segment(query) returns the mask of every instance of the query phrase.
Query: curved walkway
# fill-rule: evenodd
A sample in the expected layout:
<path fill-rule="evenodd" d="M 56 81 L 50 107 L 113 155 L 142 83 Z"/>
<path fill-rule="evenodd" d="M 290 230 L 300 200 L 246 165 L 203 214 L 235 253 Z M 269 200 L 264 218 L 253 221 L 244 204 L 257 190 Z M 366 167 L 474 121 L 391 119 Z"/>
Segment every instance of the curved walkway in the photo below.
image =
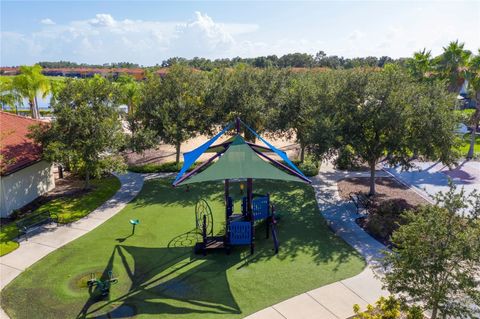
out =
<path fill-rule="evenodd" d="M 367 172 L 349 172 L 337 171 L 328 163 L 323 163 L 320 174 L 312 179 L 318 205 L 321 212 L 331 229 L 359 252 L 367 262 L 365 270 L 356 276 L 327 285 L 299 295 L 250 315 L 245 319 L 343 319 L 353 316 L 353 304 L 359 304 L 364 310 L 367 304 L 372 304 L 382 296 L 387 296 L 388 292 L 382 289 L 382 284 L 375 274 L 371 266 L 375 265 L 375 260 L 379 258 L 386 247 L 374 239 L 356 224 L 355 220 L 358 216 L 354 205 L 341 199 L 338 193 L 337 180 L 348 177 L 362 177 L 369 176 Z M 377 177 L 386 176 L 385 172 L 378 171 Z"/>
<path fill-rule="evenodd" d="M 92 230 L 122 210 L 130 201 L 136 197 L 142 188 L 144 180 L 151 176 L 144 176 L 140 174 L 128 172 L 127 174 L 117 175 L 122 185 L 115 195 L 84 218 L 69 224 L 58 226 L 47 226 L 43 232 L 30 236 L 28 240 L 22 240 L 19 247 L 14 251 L 4 256 L 0 257 L 0 290 L 27 268 L 48 254 Z M 0 319 L 9 318 L 0 307 Z M 159 178 L 165 175 L 158 175 Z"/>

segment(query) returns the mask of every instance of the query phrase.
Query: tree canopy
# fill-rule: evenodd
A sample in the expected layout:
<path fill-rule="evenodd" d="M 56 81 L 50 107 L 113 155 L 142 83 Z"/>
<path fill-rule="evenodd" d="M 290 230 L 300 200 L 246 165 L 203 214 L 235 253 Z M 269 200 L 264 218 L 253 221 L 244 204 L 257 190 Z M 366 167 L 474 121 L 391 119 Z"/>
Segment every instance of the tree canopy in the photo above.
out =
<path fill-rule="evenodd" d="M 124 137 L 117 108 L 118 103 L 114 86 L 106 79 L 98 77 L 86 80 L 70 80 L 66 82 L 65 87 L 59 94 L 54 106 L 53 119 L 50 125 L 41 125 L 33 128 L 32 137 L 43 146 L 45 158 L 51 161 L 60 163 L 85 177 L 85 189 L 90 186 L 89 181 L 92 176 L 98 176 L 103 173 L 123 168 L 121 158 L 116 155 L 119 148 L 123 145 Z"/>
<path fill-rule="evenodd" d="M 427 310 L 432 310 L 432 319 L 437 318 L 441 313 L 443 317 L 477 318 L 473 312 L 473 305 L 480 305 L 480 293 L 477 282 L 480 271 L 480 194 L 475 192 L 468 196 L 463 190 L 456 192 L 453 184 L 448 192 L 438 194 L 436 198 L 437 204 L 424 206 L 415 211 L 409 211 L 403 214 L 406 222 L 392 235 L 393 251 L 386 251 L 385 257 L 382 261 L 382 267 L 385 272 L 383 282 L 390 292 L 397 295 L 403 300 L 417 303 Z M 472 204 L 472 209 L 468 210 L 468 203 Z"/>
<path fill-rule="evenodd" d="M 182 143 L 189 139 L 206 130 L 206 125 L 204 109 L 204 100 L 206 83 L 204 74 L 180 65 L 173 65 L 167 75 L 163 77 L 159 77 L 152 75 L 146 80 L 143 90 L 143 99 L 139 107 L 139 115 L 145 125 L 146 129 L 153 131 L 159 139 L 168 144 L 174 145 L 176 149 L 176 162 L 179 163 L 180 157 L 180 148 Z"/>

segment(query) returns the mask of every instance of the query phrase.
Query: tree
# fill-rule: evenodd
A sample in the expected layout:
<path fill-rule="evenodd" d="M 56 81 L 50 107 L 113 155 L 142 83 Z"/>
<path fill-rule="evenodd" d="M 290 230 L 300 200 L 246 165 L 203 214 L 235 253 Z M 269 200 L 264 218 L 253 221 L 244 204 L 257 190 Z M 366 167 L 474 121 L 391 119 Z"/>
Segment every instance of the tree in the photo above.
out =
<path fill-rule="evenodd" d="M 96 76 L 90 79 L 80 80 L 70 80 L 66 82 L 65 87 L 59 94 L 54 106 L 53 119 L 50 125 L 34 126 L 30 135 L 43 146 L 43 155 L 48 160 L 61 163 L 72 168 L 74 172 L 81 174 L 85 179 L 85 188 L 90 188 L 90 178 L 99 176 L 104 173 L 123 168 L 123 160 L 115 154 L 123 144 L 124 135 L 122 129 L 117 108 L 118 103 L 114 86 L 106 79 Z"/>
<path fill-rule="evenodd" d="M 280 131 L 284 135 L 290 138 L 294 135 L 297 142 L 300 146 L 300 161 L 303 162 L 305 158 L 305 151 L 307 147 L 313 144 L 311 136 L 312 134 L 319 138 L 316 134 L 320 131 L 326 130 L 325 126 L 320 124 L 324 119 L 328 117 L 328 107 L 331 105 L 328 100 L 328 92 L 330 83 L 328 80 L 330 74 L 326 72 L 322 73 L 309 73 L 289 74 L 288 80 L 284 87 L 279 94 L 279 101 L 278 105 L 272 108 L 271 114 L 272 131 Z M 322 139 L 322 145 L 326 146 L 330 144 L 323 134 Z"/>
<path fill-rule="evenodd" d="M 279 58 L 278 63 L 279 67 L 312 67 L 314 63 L 314 59 L 312 55 L 305 53 L 300 53 L 296 53 L 286 54 Z"/>
<path fill-rule="evenodd" d="M 237 117 L 239 117 L 254 130 L 260 133 L 266 129 L 269 111 L 269 105 L 275 103 L 270 99 L 276 96 L 271 92 L 278 89 L 276 75 L 277 73 L 270 69 L 264 71 L 240 64 L 233 70 L 224 70 L 217 74 L 217 81 L 221 81 L 217 86 L 217 91 L 209 90 L 207 97 L 207 101 L 213 102 L 213 106 L 217 113 L 216 117 L 219 125 L 232 121 Z M 249 131 L 245 131 L 245 136 L 247 140 L 255 141 L 255 137 Z"/>
<path fill-rule="evenodd" d="M 128 114 L 131 115 L 135 112 L 135 108 L 137 107 L 140 102 L 141 98 L 141 90 L 140 85 L 132 76 L 126 75 L 120 75 L 115 82 L 116 86 L 117 84 L 119 95 L 120 93 L 119 99 L 119 103 L 127 105 L 128 110 Z"/>
<path fill-rule="evenodd" d="M 155 136 L 155 132 L 145 126 L 140 113 L 139 115 L 138 107 L 142 100 L 142 89 L 143 83 L 139 83 L 132 77 L 128 75 L 120 75 L 114 83 L 118 93 L 118 102 L 127 106 L 128 111 L 125 118 L 130 133 L 127 137 L 127 146 L 133 151 L 138 153 L 155 146 L 159 140 Z"/>
<path fill-rule="evenodd" d="M 35 65 L 31 66 L 20 66 L 20 74 L 15 77 L 13 81 L 13 85 L 14 89 L 20 93 L 22 97 L 27 98 L 29 104 L 32 118 L 36 119 L 40 117 L 38 106 L 37 95 L 41 94 L 43 98 L 47 96 L 50 91 L 50 83 L 47 77 L 42 74 L 42 67 L 39 65 Z"/>
<path fill-rule="evenodd" d="M 431 51 L 427 51 L 425 48 L 421 51 L 414 52 L 413 58 L 409 58 L 406 63 L 407 68 L 412 76 L 419 81 L 423 81 L 429 77 L 429 73 L 433 70 L 433 62 L 431 54 Z"/>
<path fill-rule="evenodd" d="M 206 82 L 204 74 L 179 64 L 175 64 L 170 68 L 168 73 L 163 78 L 153 75 L 149 76 L 143 88 L 143 99 L 139 107 L 139 113 L 146 128 L 155 132 L 157 137 L 166 143 L 175 146 L 176 152 L 176 162 L 178 165 L 180 158 L 181 144 L 205 130 L 204 111 L 205 89 Z"/>
<path fill-rule="evenodd" d="M 9 106 L 10 108 L 14 108 L 18 115 L 18 107 L 22 102 L 22 97 L 14 87 L 13 84 L 13 77 L 0 77 L 0 103 L 2 111 L 6 107 L 4 106 Z"/>
<path fill-rule="evenodd" d="M 449 91 L 457 94 L 463 82 L 464 78 L 464 73 L 463 71 L 472 52 L 464 49 L 464 43 L 461 43 L 457 40 L 450 42 L 448 46 L 443 48 L 444 52 L 439 56 L 435 60 L 436 67 L 439 72 L 440 77 L 448 81 L 448 87 Z"/>
<path fill-rule="evenodd" d="M 397 295 L 406 302 L 412 301 L 422 305 L 425 310 L 432 310 L 432 319 L 436 319 L 441 313 L 444 318 L 449 317 L 476 318 L 472 312 L 474 304 L 480 305 L 480 292 L 477 285 L 477 281 L 480 274 L 480 210 L 480 194 L 474 192 L 467 196 L 463 189 L 458 192 L 452 183 L 449 191 L 445 193 L 439 193 L 436 197 L 436 205 L 421 206 L 417 211 L 406 211 L 403 216 L 406 223 L 401 225 L 399 229 L 392 234 L 393 250 L 385 252 L 385 257 L 381 262 L 381 266 L 385 272 L 383 280 L 385 286 L 392 293 Z"/>
<path fill-rule="evenodd" d="M 465 77 L 468 81 L 469 87 L 469 95 L 474 102 L 476 107 L 475 111 L 470 120 L 471 128 L 471 137 L 469 149 L 467 156 L 467 159 L 472 159 L 474 155 L 474 151 L 476 138 L 477 128 L 480 123 L 480 48 L 477 55 L 471 56 L 467 64 L 466 74 Z"/>
<path fill-rule="evenodd" d="M 414 153 L 423 155 L 431 159 L 439 159 L 449 164 L 453 161 L 451 147 L 455 141 L 454 128 L 456 124 L 453 109 L 453 98 L 437 86 L 433 88 L 428 84 L 420 85 L 414 81 L 398 67 L 389 64 L 382 71 L 368 70 L 356 70 L 342 74 L 344 79 L 337 97 L 338 106 L 336 110 L 336 114 L 342 145 L 349 145 L 360 158 L 369 165 L 371 173 L 370 182 L 370 195 L 375 195 L 375 170 L 377 163 L 384 158 L 392 165 L 400 165 L 408 167 Z M 419 124 L 428 122 L 430 131 L 426 135 L 424 130 L 419 128 Z"/>
<path fill-rule="evenodd" d="M 52 78 L 50 81 L 50 90 L 51 96 L 50 101 L 50 105 L 55 104 L 58 97 L 61 91 L 64 89 L 65 85 L 65 79 L 63 78 Z"/>

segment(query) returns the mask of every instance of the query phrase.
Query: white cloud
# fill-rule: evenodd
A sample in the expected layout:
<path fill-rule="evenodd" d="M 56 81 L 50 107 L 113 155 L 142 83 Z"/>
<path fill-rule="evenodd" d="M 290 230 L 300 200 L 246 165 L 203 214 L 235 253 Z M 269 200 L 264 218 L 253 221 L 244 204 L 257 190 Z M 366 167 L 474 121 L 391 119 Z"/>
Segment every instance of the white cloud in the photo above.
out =
<path fill-rule="evenodd" d="M 40 19 L 40 23 L 46 25 L 55 25 L 56 23 L 52 20 L 49 18 L 45 18 L 41 20 Z"/>
<path fill-rule="evenodd" d="M 32 63 L 42 60 L 56 60 L 65 59 L 79 62 L 94 63 L 129 61 L 147 65 L 161 63 L 163 59 L 173 56 L 182 56 L 187 57 L 200 56 L 210 58 L 214 58 L 226 56 L 237 50 L 240 45 L 235 36 L 252 32 L 258 29 L 258 25 L 248 24 L 238 24 L 218 23 L 206 14 L 196 12 L 192 21 L 180 22 L 149 21 L 128 19 L 118 20 L 108 13 L 98 13 L 91 19 L 72 21 L 64 25 L 41 22 L 50 25 L 30 34 L 17 34 L 13 35 L 6 32 L 1 33 L 2 46 L 9 48 L 1 52 L 2 64 L 9 65 L 24 63 Z M 16 51 L 23 51 L 28 53 L 17 56 Z"/>
<path fill-rule="evenodd" d="M 109 14 L 96 14 L 96 18 L 89 20 L 89 23 L 93 26 L 107 27 L 111 27 L 115 25 L 117 23 L 116 22 L 113 17 Z"/>

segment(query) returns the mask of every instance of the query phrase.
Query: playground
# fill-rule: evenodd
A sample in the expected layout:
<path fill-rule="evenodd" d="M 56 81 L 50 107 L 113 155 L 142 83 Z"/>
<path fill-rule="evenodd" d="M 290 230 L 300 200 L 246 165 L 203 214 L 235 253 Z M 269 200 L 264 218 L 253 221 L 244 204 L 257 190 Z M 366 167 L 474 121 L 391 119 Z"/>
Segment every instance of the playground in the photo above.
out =
<path fill-rule="evenodd" d="M 365 265 L 363 259 L 349 246 L 329 230 L 321 216 L 316 203 L 313 189 L 308 185 L 291 182 L 265 181 L 256 183 L 256 191 L 270 193 L 281 217 L 277 225 L 280 246 L 278 254 L 274 254 L 272 239 L 265 239 L 263 225 L 258 225 L 259 231 L 254 254 L 250 255 L 249 246 L 235 247 L 228 256 L 224 251 L 211 252 L 206 256 L 194 254 L 193 247 L 199 239 L 195 233 L 195 204 L 200 199 L 208 200 L 214 215 L 214 233 L 224 232 L 223 184 L 219 183 L 204 183 L 187 191 L 185 187 L 171 188 L 172 180 L 158 179 L 146 182 L 139 196 L 122 211 L 91 232 L 50 254 L 24 272 L 2 291 L 2 308 L 13 318 L 32 318 L 32 313 L 41 318 L 89 318 L 112 313 L 113 318 L 126 318 L 136 314 L 139 319 L 161 313 L 163 318 L 239 318 L 301 293 L 360 273 Z M 119 282 L 112 285 L 109 297 L 99 301 L 90 293 L 86 283 L 92 273 L 107 277 L 110 270 Z M 230 195 L 241 198 L 239 184 L 232 182 Z M 132 236 L 130 219 L 141 220 Z"/>
<path fill-rule="evenodd" d="M 184 165 L 174 180 L 164 178 L 150 179 L 145 182 L 139 195 L 121 211 L 101 225 L 78 239 L 60 248 L 25 270 L 2 291 L 2 308 L 13 318 L 108 318 L 149 317 L 161 314 L 162 318 L 240 318 L 309 290 L 356 275 L 364 269 L 365 263 L 361 256 L 330 230 L 320 214 L 311 181 L 279 150 L 258 135 L 238 119 L 214 137 L 196 149 L 184 154 Z M 262 142 L 262 146 L 245 141 L 240 132 L 240 124 Z M 235 134 L 221 144 L 215 144 L 218 138 L 229 130 L 234 130 Z M 211 153 L 209 160 L 191 170 L 197 159 L 205 153 Z"/>

